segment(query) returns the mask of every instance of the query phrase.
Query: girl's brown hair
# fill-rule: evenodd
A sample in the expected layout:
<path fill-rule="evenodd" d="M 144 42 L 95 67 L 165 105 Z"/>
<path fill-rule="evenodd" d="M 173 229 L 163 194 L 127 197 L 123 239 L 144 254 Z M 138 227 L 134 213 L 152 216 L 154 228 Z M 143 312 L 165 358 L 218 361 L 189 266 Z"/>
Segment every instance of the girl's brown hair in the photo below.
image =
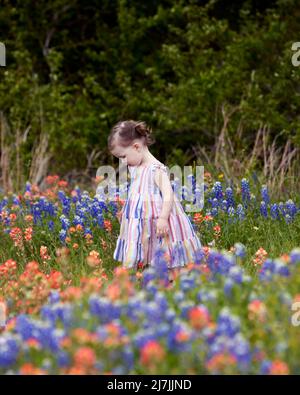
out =
<path fill-rule="evenodd" d="M 134 139 L 139 139 L 143 140 L 144 144 L 148 146 L 152 145 L 155 141 L 152 135 L 152 130 L 145 122 L 141 121 L 128 120 L 126 121 L 120 121 L 112 127 L 111 131 L 108 137 L 108 147 L 111 152 L 114 147 L 116 136 L 118 139 L 118 143 L 124 147 L 129 146 Z"/>

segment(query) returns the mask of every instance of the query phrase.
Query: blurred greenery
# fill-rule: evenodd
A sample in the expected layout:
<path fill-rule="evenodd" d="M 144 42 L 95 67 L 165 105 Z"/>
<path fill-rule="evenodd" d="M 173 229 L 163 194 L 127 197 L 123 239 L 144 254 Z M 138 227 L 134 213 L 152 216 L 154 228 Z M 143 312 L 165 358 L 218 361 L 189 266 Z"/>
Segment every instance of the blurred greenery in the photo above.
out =
<path fill-rule="evenodd" d="M 65 174 L 73 169 L 88 169 L 93 176 L 98 166 L 114 160 L 106 148 L 107 136 L 112 126 L 120 119 L 143 119 L 153 127 L 157 143 L 150 148 L 161 159 L 186 165 L 196 158 L 192 148 L 196 143 L 213 151 L 223 125 L 222 111 L 229 112 L 235 108 L 226 127 L 229 137 L 241 155 L 253 146 L 259 125 L 269 125 L 271 141 L 277 136 L 277 145 L 283 147 L 288 138 L 296 146 L 300 146 L 300 71 L 291 64 L 292 43 L 299 40 L 300 18 L 299 2 L 295 0 L 259 1 L 254 0 L 230 2 L 214 0 L 206 1 L 182 0 L 151 0 L 144 2 L 133 0 L 72 0 L 38 1 L 2 0 L 0 10 L 0 41 L 5 43 L 7 51 L 7 66 L 0 68 L 0 109 L 10 126 L 10 134 L 6 139 L 13 144 L 17 130 L 29 130 L 27 138 L 22 143 L 20 152 L 25 179 L 29 178 L 29 169 L 34 143 L 43 132 L 49 136 L 49 173 Z M 96 148 L 102 155 L 88 164 L 88 155 Z M 238 127 L 243 129 L 242 135 L 237 133 Z"/>

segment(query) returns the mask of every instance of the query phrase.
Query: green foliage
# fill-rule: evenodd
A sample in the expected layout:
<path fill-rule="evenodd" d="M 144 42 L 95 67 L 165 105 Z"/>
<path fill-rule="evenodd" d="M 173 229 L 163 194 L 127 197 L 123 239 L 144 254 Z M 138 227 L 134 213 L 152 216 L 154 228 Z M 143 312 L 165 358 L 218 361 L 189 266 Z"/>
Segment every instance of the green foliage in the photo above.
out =
<path fill-rule="evenodd" d="M 124 0 L 84 2 L 80 0 L 45 2 L 30 2 L 16 1 L 14 6 L 6 0 L 0 10 L 0 21 L 6 32 L 0 38 L 7 46 L 7 67 L 0 70 L 0 109 L 4 112 L 11 129 L 10 139 L 14 141 L 17 129 L 24 130 L 30 126 L 28 137 L 22 148 L 23 164 L 30 162 L 33 145 L 42 133 L 49 134 L 49 150 L 52 156 L 49 171 L 63 174 L 72 169 L 84 169 L 87 165 L 87 157 L 94 148 L 102 152 L 101 161 L 110 161 L 111 157 L 106 148 L 107 136 L 112 125 L 120 119 L 142 119 L 150 123 L 156 133 L 157 144 L 152 147 L 161 158 L 177 157 L 178 151 L 187 152 L 195 142 L 212 148 L 223 125 L 222 108 L 236 108 L 228 124 L 228 131 L 233 143 L 241 149 L 252 146 L 259 124 L 269 124 L 272 138 L 279 136 L 277 143 L 283 145 L 288 138 L 300 145 L 299 113 L 300 101 L 300 73 L 291 63 L 292 43 L 298 40 L 299 20 L 296 0 L 269 1 L 258 6 L 252 1 L 244 1 L 242 5 L 232 4 L 228 7 L 221 1 L 196 2 L 191 0 L 138 2 Z M 245 133 L 241 140 L 236 131 L 241 124 Z M 95 169 L 101 163 L 92 163 Z M 24 165 L 25 178 L 29 178 Z"/>

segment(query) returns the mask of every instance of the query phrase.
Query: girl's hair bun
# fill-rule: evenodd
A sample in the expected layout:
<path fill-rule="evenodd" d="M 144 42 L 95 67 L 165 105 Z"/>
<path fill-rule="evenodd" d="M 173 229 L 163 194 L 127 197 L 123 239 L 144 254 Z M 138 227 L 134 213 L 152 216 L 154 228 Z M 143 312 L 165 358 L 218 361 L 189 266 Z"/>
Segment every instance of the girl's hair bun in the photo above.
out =
<path fill-rule="evenodd" d="M 145 122 L 136 122 L 135 129 L 136 132 L 142 136 L 146 136 L 152 133 L 150 127 L 149 129 Z"/>
<path fill-rule="evenodd" d="M 153 136 L 151 127 L 148 126 L 145 122 L 141 121 L 129 120 L 124 121 L 120 121 L 114 125 L 108 138 L 108 146 L 111 151 L 113 150 L 116 141 L 123 146 L 129 146 L 133 140 L 137 139 L 141 139 L 147 146 L 154 144 L 155 140 Z M 117 136 L 118 140 L 115 140 Z"/>

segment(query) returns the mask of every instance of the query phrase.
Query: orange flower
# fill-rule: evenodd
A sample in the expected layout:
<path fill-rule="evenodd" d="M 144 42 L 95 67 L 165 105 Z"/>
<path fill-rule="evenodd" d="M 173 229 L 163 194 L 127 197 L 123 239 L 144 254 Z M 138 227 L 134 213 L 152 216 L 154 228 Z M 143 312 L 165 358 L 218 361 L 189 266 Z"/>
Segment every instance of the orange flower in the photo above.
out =
<path fill-rule="evenodd" d="M 78 366 L 74 366 L 72 367 L 68 370 L 66 374 L 71 375 L 86 375 L 86 369 L 83 367 Z"/>
<path fill-rule="evenodd" d="M 104 227 L 107 232 L 111 232 L 112 230 L 112 224 L 110 220 L 104 220 Z"/>
<path fill-rule="evenodd" d="M 101 263 L 103 262 L 101 258 L 99 258 L 99 252 L 92 250 L 91 252 L 90 250 L 89 256 L 87 258 L 87 262 L 90 267 L 94 268 L 103 264 Z"/>
<path fill-rule="evenodd" d="M 175 338 L 177 339 L 175 340 L 179 342 L 184 342 L 189 340 L 190 336 L 186 331 L 182 330 L 181 329 L 179 332 L 178 331 Z"/>
<path fill-rule="evenodd" d="M 82 289 L 79 287 L 71 286 L 67 288 L 67 289 L 62 292 L 61 291 L 61 296 L 62 300 L 65 300 L 72 301 L 80 299 L 82 295 Z"/>
<path fill-rule="evenodd" d="M 78 243 L 73 243 L 72 248 L 74 249 L 78 249 L 79 247 Z"/>
<path fill-rule="evenodd" d="M 64 348 L 70 348 L 72 344 L 72 342 L 70 338 L 69 337 L 65 337 L 61 339 L 60 342 L 60 346 Z"/>
<path fill-rule="evenodd" d="M 76 227 L 76 231 L 82 231 L 83 230 L 83 226 L 81 224 L 77 224 Z"/>
<path fill-rule="evenodd" d="M 74 357 L 75 365 L 78 367 L 91 367 L 95 364 L 96 360 L 96 355 L 93 349 L 89 347 L 81 347 L 75 352 Z"/>
<path fill-rule="evenodd" d="M 97 336 L 94 335 L 96 334 L 91 333 L 87 330 L 83 328 L 77 328 L 73 330 L 72 331 L 71 336 L 80 344 L 84 344 L 86 343 L 93 342 L 97 341 Z"/>
<path fill-rule="evenodd" d="M 56 289 L 60 288 L 62 284 L 64 279 L 62 273 L 58 271 L 52 270 L 50 274 L 48 275 L 47 276 L 48 281 L 49 285 L 52 289 Z"/>
<path fill-rule="evenodd" d="M 48 373 L 46 371 L 36 367 L 33 364 L 29 363 L 24 363 L 20 368 L 20 374 L 23 375 L 43 375 Z"/>
<path fill-rule="evenodd" d="M 215 355 L 207 362 L 206 366 L 209 372 L 220 372 L 227 368 L 228 366 L 232 366 L 236 364 L 238 362 L 237 361 L 234 355 L 224 353 L 220 353 Z"/>
<path fill-rule="evenodd" d="M 205 245 L 202 249 L 205 255 L 208 256 L 209 256 L 210 251 L 210 247 L 206 246 Z"/>
<path fill-rule="evenodd" d="M 200 306 L 196 306 L 196 307 L 191 308 L 188 313 L 188 316 L 192 327 L 196 329 L 201 329 L 205 327 L 210 321 L 210 317 L 208 311 L 204 308 Z"/>
<path fill-rule="evenodd" d="M 127 268 L 122 266 L 119 266 L 114 269 L 114 273 L 115 277 L 123 277 L 127 278 L 129 274 Z"/>
<path fill-rule="evenodd" d="M 140 272 L 136 272 L 136 275 L 135 275 L 137 279 L 139 279 L 143 277 L 143 274 Z"/>
<path fill-rule="evenodd" d="M 157 341 L 151 340 L 150 340 L 142 347 L 140 357 L 140 361 L 142 365 L 149 366 L 154 366 L 161 362 L 165 357 L 166 354 L 164 349 Z"/>
<path fill-rule="evenodd" d="M 30 338 L 26 340 L 26 344 L 31 348 L 38 349 L 40 348 L 40 344 L 39 341 L 34 338 Z"/>
<path fill-rule="evenodd" d="M 284 254 L 280 256 L 280 259 L 284 262 L 288 264 L 289 262 L 290 264 L 290 256 L 288 254 Z"/>
<path fill-rule="evenodd" d="M 219 237 L 221 234 L 221 229 L 220 224 L 219 226 L 218 224 L 213 227 L 215 237 Z"/>
<path fill-rule="evenodd" d="M 64 188 L 68 186 L 68 182 L 64 180 L 60 180 L 58 183 L 58 187 Z"/>
<path fill-rule="evenodd" d="M 265 321 L 267 312 L 267 309 L 264 303 L 261 301 L 257 299 L 252 301 L 248 304 L 248 317 L 250 320 L 254 320 L 257 319 L 262 322 Z"/>
<path fill-rule="evenodd" d="M 14 242 L 14 246 L 23 248 L 23 240 L 22 231 L 19 227 L 15 227 L 13 228 L 12 228 L 9 234 L 9 235 L 13 241 Z"/>
<path fill-rule="evenodd" d="M 115 283 L 112 283 L 108 285 L 106 290 L 106 294 L 109 299 L 113 301 L 119 299 L 119 298 L 121 294 L 121 290 L 119 285 Z"/>
<path fill-rule="evenodd" d="M 300 294 L 296 294 L 293 299 L 293 302 L 300 302 Z"/>
<path fill-rule="evenodd" d="M 12 222 L 16 220 L 17 217 L 15 213 L 11 213 L 9 216 L 11 221 L 12 221 Z"/>
<path fill-rule="evenodd" d="M 193 219 L 194 222 L 198 225 L 199 225 L 204 221 L 204 217 L 203 217 L 202 213 L 195 213 Z"/>
<path fill-rule="evenodd" d="M 107 242 L 105 240 L 101 239 L 101 245 L 104 250 L 108 249 L 107 248 Z"/>
<path fill-rule="evenodd" d="M 27 227 L 29 228 L 25 228 L 24 232 L 24 236 L 26 241 L 30 241 L 32 238 L 33 228 L 31 227 Z"/>
<path fill-rule="evenodd" d="M 264 261 L 265 261 L 268 254 L 261 246 L 255 254 L 255 258 L 253 260 L 254 265 L 262 265 Z"/>
<path fill-rule="evenodd" d="M 56 255 L 59 257 L 65 257 L 70 254 L 70 252 L 69 248 L 65 247 L 60 247 L 62 248 L 57 248 L 56 251 Z"/>
<path fill-rule="evenodd" d="M 43 261 L 50 260 L 51 258 L 49 254 L 48 255 L 48 250 L 46 246 L 41 246 L 40 249 L 40 256 Z"/>
<path fill-rule="evenodd" d="M 273 361 L 271 366 L 270 369 L 270 374 L 273 375 L 288 375 L 289 373 L 289 369 L 288 365 L 284 362 L 278 359 Z"/>
<path fill-rule="evenodd" d="M 58 175 L 54 175 L 52 176 L 50 175 L 46 177 L 45 182 L 49 185 L 51 185 L 56 184 L 59 179 L 59 176 Z"/>
<path fill-rule="evenodd" d="M 28 262 L 25 268 L 25 270 L 31 273 L 37 273 L 39 270 L 39 266 L 38 262 L 34 261 L 29 261 L 31 262 Z"/>
<path fill-rule="evenodd" d="M 210 172 L 206 171 L 204 173 L 204 180 L 207 181 L 211 181 L 212 180 L 212 176 Z"/>

